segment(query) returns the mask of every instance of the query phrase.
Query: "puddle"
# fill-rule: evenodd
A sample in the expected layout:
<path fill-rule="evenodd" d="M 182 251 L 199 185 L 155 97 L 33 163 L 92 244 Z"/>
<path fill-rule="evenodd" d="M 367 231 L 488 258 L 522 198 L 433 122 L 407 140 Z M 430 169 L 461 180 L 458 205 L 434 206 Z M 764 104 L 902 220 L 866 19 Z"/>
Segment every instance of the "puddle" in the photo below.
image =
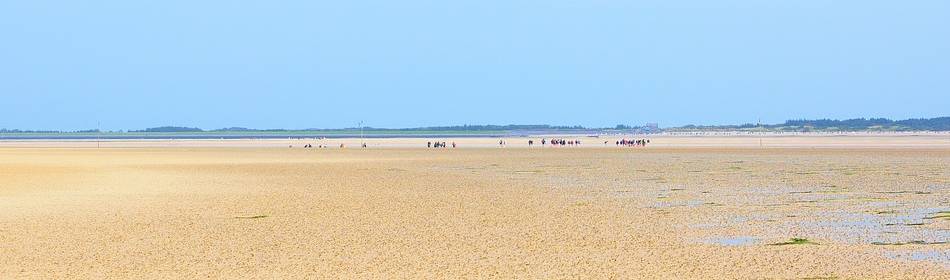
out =
<path fill-rule="evenodd" d="M 928 251 L 915 251 L 893 252 L 894 251 L 885 252 L 885 256 L 892 259 L 912 261 L 925 261 L 937 263 L 945 267 L 950 268 L 950 250 L 930 250 Z"/>
<path fill-rule="evenodd" d="M 690 201 L 680 202 L 670 202 L 662 201 L 654 203 L 653 207 L 656 208 L 662 208 L 679 207 L 683 206 L 688 207 L 694 207 L 699 206 L 704 204 L 704 202 L 699 200 L 688 200 Z"/>
<path fill-rule="evenodd" d="M 731 221 L 734 223 L 753 223 L 766 222 L 772 220 L 773 220 L 770 216 L 764 215 L 751 215 L 749 216 L 739 216 L 733 217 Z"/>
<path fill-rule="evenodd" d="M 888 208 L 901 206 L 902 205 L 898 202 L 892 201 L 873 201 L 865 204 L 864 208 Z"/>
<path fill-rule="evenodd" d="M 850 198 L 848 194 L 834 193 L 807 193 L 799 192 L 796 197 L 797 197 L 799 201 L 815 202 L 819 202 L 840 201 L 847 200 Z"/>
<path fill-rule="evenodd" d="M 745 236 L 737 236 L 735 237 L 718 237 L 706 239 L 705 243 L 718 245 L 725 246 L 745 246 L 754 245 L 759 240 L 756 238 Z"/>
<path fill-rule="evenodd" d="M 933 222 L 925 219 L 927 215 L 934 212 L 935 208 L 918 208 L 914 209 L 895 210 L 892 214 L 882 215 L 867 213 L 833 212 L 827 212 L 803 221 L 788 222 L 783 227 L 801 228 L 823 233 L 824 238 L 851 244 L 871 243 L 882 244 L 914 244 L 918 243 L 931 244 L 938 244 L 947 243 L 950 238 L 950 231 L 928 227 Z"/>

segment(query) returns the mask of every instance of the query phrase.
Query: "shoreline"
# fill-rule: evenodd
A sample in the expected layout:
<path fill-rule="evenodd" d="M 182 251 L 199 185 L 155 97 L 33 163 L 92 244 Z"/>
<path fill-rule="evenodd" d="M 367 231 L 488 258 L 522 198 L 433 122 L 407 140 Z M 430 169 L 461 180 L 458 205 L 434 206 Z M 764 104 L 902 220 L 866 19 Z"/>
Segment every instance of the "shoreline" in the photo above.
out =
<path fill-rule="evenodd" d="M 726 136 L 722 135 L 708 136 L 633 135 L 589 136 L 572 136 L 560 135 L 500 137 L 410 137 L 374 138 L 321 138 L 219 139 L 33 139 L 0 139 L 0 148 L 164 148 L 177 147 L 192 148 L 213 147 L 236 148 L 301 148 L 307 144 L 326 149 L 340 149 L 341 144 L 345 149 L 359 149 L 361 143 L 365 142 L 368 149 L 389 148 L 413 148 L 426 149 L 426 142 L 446 142 L 450 147 L 453 142 L 460 148 L 502 148 L 497 141 L 505 140 L 504 148 L 530 149 L 565 149 L 620 148 L 632 150 L 666 148 L 866 148 L 907 148 L 950 149 L 950 134 L 940 135 L 792 135 L 752 136 L 748 135 Z M 554 147 L 548 145 L 543 147 L 536 142 L 543 138 L 563 138 L 582 141 L 582 145 Z M 645 147 L 617 147 L 614 142 L 621 139 L 648 139 L 652 142 Z M 535 140 L 535 144 L 531 146 L 527 145 L 527 140 Z"/>

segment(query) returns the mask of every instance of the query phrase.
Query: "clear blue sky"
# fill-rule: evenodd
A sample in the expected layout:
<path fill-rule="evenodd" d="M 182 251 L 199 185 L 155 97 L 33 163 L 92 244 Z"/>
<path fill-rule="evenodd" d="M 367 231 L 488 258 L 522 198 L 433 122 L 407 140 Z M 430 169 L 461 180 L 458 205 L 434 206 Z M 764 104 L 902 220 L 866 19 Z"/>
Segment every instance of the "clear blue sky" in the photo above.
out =
<path fill-rule="evenodd" d="M 30 129 L 86 129 L 101 121 L 104 129 L 136 129 L 163 125 L 271 128 L 353 127 L 359 119 L 374 127 L 404 127 L 465 124 L 543 124 L 603 126 L 657 122 L 662 126 L 780 121 L 793 118 L 930 117 L 950 115 L 950 1 L 806 0 L 523 1 L 515 0 L 447 1 L 239 1 L 235 0 L 83 1 L 12 0 L 0 4 L 0 127 Z"/>

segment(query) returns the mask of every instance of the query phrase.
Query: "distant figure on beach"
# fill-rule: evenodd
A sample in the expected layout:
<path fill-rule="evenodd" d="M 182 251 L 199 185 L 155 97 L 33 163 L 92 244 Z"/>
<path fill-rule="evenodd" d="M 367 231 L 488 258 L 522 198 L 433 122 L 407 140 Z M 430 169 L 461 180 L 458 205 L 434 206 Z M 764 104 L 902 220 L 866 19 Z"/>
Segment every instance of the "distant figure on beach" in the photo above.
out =
<path fill-rule="evenodd" d="M 456 148 L 456 142 L 452 142 L 452 147 L 455 148 Z"/>
<path fill-rule="evenodd" d="M 528 146 L 533 146 L 534 142 L 533 140 L 528 140 Z"/>
<path fill-rule="evenodd" d="M 614 143 L 618 146 L 633 147 L 646 147 L 649 142 L 650 144 L 650 139 L 634 139 L 628 140 L 626 139 L 622 139 Z"/>
<path fill-rule="evenodd" d="M 427 143 L 427 148 L 431 148 L 432 146 L 432 142 L 430 141 L 428 142 Z"/>

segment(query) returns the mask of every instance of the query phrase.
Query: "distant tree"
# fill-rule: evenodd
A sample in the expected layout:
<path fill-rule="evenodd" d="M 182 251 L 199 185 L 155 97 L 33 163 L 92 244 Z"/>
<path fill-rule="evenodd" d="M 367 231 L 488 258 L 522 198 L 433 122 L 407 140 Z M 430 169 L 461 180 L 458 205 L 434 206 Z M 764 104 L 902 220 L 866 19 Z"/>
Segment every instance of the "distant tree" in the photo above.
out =
<path fill-rule="evenodd" d="M 148 128 L 144 130 L 136 131 L 137 132 L 201 132 L 204 130 L 197 128 L 186 127 L 168 126 L 161 126 L 163 127 Z"/>

